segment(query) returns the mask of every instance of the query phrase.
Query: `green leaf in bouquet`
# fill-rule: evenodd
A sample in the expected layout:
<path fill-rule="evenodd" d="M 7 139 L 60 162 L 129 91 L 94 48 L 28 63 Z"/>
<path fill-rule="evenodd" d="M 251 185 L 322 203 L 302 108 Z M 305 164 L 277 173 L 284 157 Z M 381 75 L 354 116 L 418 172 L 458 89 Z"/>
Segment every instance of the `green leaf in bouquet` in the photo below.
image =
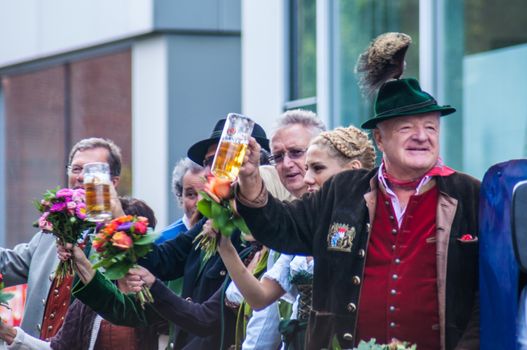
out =
<path fill-rule="evenodd" d="M 238 216 L 234 216 L 232 219 L 233 224 L 242 232 L 246 234 L 250 234 L 250 231 L 246 224 L 244 219 L 243 218 Z"/>
<path fill-rule="evenodd" d="M 138 258 L 144 257 L 146 255 L 152 250 L 152 246 L 150 245 L 136 245 L 138 246 L 134 246 L 134 250 L 135 254 Z"/>
<path fill-rule="evenodd" d="M 221 227 L 220 231 L 222 235 L 226 237 L 230 237 L 236 228 L 236 226 L 231 222 L 233 221 L 227 221 L 225 225 Z"/>
<path fill-rule="evenodd" d="M 142 246 L 140 245 L 145 245 L 152 244 L 159 236 L 159 234 L 155 233 L 150 233 L 145 235 L 136 241 L 134 242 L 134 246 L 137 245 Z"/>
<path fill-rule="evenodd" d="M 117 263 L 116 263 L 109 267 L 105 270 L 104 274 L 108 279 L 113 280 L 117 280 L 123 278 L 126 274 L 131 266 L 128 262 L 124 262 L 122 261 Z"/>
<path fill-rule="evenodd" d="M 220 215 L 222 210 L 222 206 L 219 204 L 215 202 L 211 202 L 211 214 L 210 218 L 215 219 L 216 219 L 216 217 Z"/>
<path fill-rule="evenodd" d="M 217 225 L 220 230 L 229 222 L 230 214 L 230 212 L 225 208 L 221 206 L 219 206 L 219 210 L 217 212 L 213 213 L 213 219 Z"/>
<path fill-rule="evenodd" d="M 199 201 L 198 200 L 197 207 L 198 211 L 203 215 L 208 218 L 210 218 L 212 214 L 211 207 L 211 202 L 210 198 L 208 199 L 207 199 L 204 198 Z"/>
<path fill-rule="evenodd" d="M 93 265 L 93 269 L 97 269 L 102 268 L 106 269 L 113 265 L 115 263 L 111 260 L 113 259 L 100 259 L 98 262 Z"/>
<path fill-rule="evenodd" d="M 210 202 L 210 201 L 215 202 L 205 191 L 201 191 L 199 192 L 202 198 Z"/>

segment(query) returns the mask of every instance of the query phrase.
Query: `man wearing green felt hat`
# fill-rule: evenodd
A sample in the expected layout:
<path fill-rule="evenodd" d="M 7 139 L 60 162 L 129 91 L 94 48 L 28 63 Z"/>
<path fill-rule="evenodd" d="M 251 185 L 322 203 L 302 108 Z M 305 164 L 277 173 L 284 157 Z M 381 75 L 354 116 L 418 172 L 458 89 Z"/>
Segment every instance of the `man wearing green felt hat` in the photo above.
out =
<path fill-rule="evenodd" d="M 341 173 L 329 180 L 319 192 L 288 204 L 280 202 L 267 193 L 258 172 L 258 145 L 251 141 L 246 161 L 240 173 L 237 194 L 238 209 L 255 237 L 264 244 L 277 251 L 314 256 L 315 262 L 313 300 L 306 341 L 306 349 L 332 348 L 338 343 L 341 348 L 350 348 L 373 338 L 379 343 L 389 343 L 394 339 L 416 344 L 418 349 L 479 349 L 478 242 L 479 181 L 444 165 L 439 155 L 440 117 L 456 112 L 453 107 L 439 105 L 431 95 L 422 90 L 416 79 L 400 78 L 404 65 L 404 55 L 411 41 L 410 37 L 401 33 L 386 33 L 375 39 L 357 63 L 359 82 L 366 96 L 375 96 L 373 117 L 361 126 L 373 130 L 373 136 L 383 156 L 380 166 L 372 171 L 354 170 Z M 342 236 L 353 243 L 344 247 L 337 243 Z"/>

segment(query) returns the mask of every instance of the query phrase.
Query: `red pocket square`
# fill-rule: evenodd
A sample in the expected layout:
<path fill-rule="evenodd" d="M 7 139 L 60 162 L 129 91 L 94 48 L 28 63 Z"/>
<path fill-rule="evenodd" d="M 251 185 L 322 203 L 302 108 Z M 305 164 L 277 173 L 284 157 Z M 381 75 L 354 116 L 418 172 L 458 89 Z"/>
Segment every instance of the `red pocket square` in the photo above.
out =
<path fill-rule="evenodd" d="M 478 238 L 477 236 L 475 237 L 470 234 L 463 234 L 459 239 L 458 237 L 458 241 L 464 242 L 465 243 L 474 242 L 478 240 Z"/>

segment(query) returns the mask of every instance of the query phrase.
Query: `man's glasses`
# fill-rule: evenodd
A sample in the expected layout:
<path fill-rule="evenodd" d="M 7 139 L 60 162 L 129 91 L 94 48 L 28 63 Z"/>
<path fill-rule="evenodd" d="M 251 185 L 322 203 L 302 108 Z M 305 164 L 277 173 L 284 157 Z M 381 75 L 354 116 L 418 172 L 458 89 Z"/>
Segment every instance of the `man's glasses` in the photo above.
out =
<path fill-rule="evenodd" d="M 77 165 L 68 165 L 67 167 L 66 165 L 67 173 L 67 174 L 74 175 L 78 176 L 79 175 L 83 172 L 84 168 L 83 166 Z M 110 174 L 113 178 L 113 176 L 117 176 L 119 175 Z"/>
<path fill-rule="evenodd" d="M 292 160 L 297 160 L 301 158 L 305 153 L 307 149 L 291 149 L 284 152 L 280 152 L 274 153 L 269 157 L 271 164 L 275 165 L 280 163 L 284 161 L 285 156 Z"/>
<path fill-rule="evenodd" d="M 69 174 L 78 175 L 82 173 L 83 172 L 83 168 L 82 166 L 74 165 L 68 165 L 67 167 L 66 165 L 67 171 Z"/>
<path fill-rule="evenodd" d="M 204 159 L 202 164 L 204 168 L 211 167 L 212 167 L 212 166 L 214 159 L 214 155 L 207 157 Z"/>

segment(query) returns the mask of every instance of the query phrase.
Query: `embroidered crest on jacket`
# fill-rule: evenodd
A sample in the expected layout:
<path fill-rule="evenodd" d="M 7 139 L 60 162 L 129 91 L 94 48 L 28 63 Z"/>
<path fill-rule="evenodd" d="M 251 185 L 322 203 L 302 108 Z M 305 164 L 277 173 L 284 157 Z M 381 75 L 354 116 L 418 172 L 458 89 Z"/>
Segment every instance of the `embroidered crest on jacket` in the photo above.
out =
<path fill-rule="evenodd" d="M 333 223 L 330 228 L 327 239 L 328 250 L 332 250 L 346 252 L 351 252 L 351 250 L 356 233 L 355 227 L 350 227 L 349 225 L 340 223 Z"/>

